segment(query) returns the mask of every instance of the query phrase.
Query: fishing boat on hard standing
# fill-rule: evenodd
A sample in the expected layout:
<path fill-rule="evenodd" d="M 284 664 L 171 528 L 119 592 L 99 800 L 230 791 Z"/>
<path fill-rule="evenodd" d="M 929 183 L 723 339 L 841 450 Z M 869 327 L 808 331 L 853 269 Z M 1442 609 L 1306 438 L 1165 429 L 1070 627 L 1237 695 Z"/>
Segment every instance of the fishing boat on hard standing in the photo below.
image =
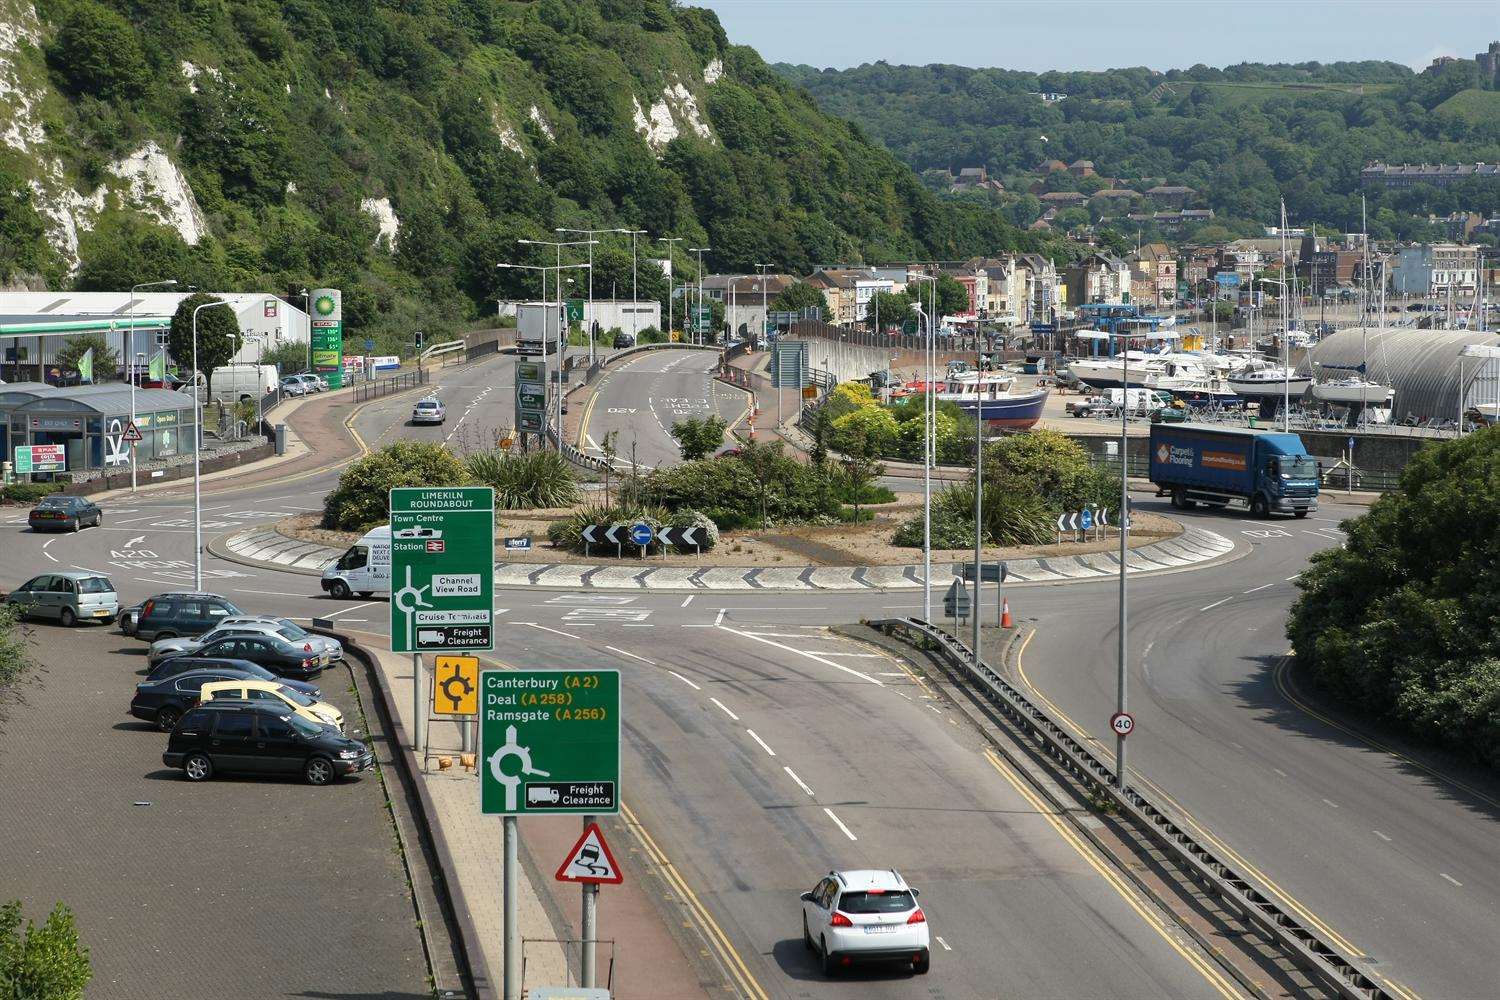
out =
<path fill-rule="evenodd" d="M 1030 429 L 1040 418 L 1049 390 L 1045 387 L 1012 391 L 1014 376 L 1001 372 L 978 372 L 970 370 L 950 372 L 947 377 L 933 382 L 931 387 L 936 400 L 955 403 L 970 416 L 977 415 L 989 428 Z M 927 382 L 915 380 L 905 384 L 895 395 L 900 396 L 919 394 L 928 390 Z"/>
<path fill-rule="evenodd" d="M 1279 398 L 1288 395 L 1295 400 L 1306 393 L 1312 381 L 1311 376 L 1301 375 L 1291 369 L 1278 365 L 1263 364 L 1244 369 L 1228 377 L 1226 381 L 1229 388 L 1241 397 L 1257 399 Z"/>
<path fill-rule="evenodd" d="M 1324 369 L 1343 370 L 1356 373 L 1315 383 L 1311 387 L 1312 396 L 1319 401 L 1343 405 L 1388 406 L 1393 400 L 1395 389 L 1364 377 L 1365 365 L 1349 366 L 1326 364 L 1318 366 Z"/>

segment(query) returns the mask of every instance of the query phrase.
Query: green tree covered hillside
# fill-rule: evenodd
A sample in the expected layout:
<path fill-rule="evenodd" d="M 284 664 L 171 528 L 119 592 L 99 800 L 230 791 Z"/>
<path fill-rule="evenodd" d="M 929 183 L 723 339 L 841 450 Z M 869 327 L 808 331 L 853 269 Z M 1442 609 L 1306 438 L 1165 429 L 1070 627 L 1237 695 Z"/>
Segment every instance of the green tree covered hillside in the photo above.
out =
<path fill-rule="evenodd" d="M 1434 73 L 1415 74 L 1406 67 L 1386 62 L 1208 67 L 1162 73 L 1143 68 L 1043 74 L 942 65 L 896 66 L 877 62 L 842 71 L 779 65 L 776 70 L 811 94 L 826 111 L 853 120 L 917 170 L 986 166 L 1016 199 L 1008 208 L 1014 221 L 1027 225 L 1041 209 L 1028 189 L 1041 178 L 1036 168 L 1045 160 L 1091 160 L 1099 176 L 1124 181 L 1128 191 L 1144 180 L 1196 189 L 1193 205 L 1215 209 L 1218 225 L 1258 236 L 1258 226 L 1275 220 L 1283 193 L 1293 218 L 1349 232 L 1360 224 L 1360 170 L 1372 161 L 1423 163 L 1495 162 L 1500 156 L 1500 93 L 1486 89 L 1472 60 L 1459 60 Z M 1371 232 L 1384 238 L 1423 236 L 1427 212 L 1500 211 L 1500 183 L 1477 181 L 1442 191 L 1422 185 L 1403 192 L 1370 192 Z M 1096 191 L 1109 183 L 1061 174 L 1045 178 L 1044 190 Z M 1106 207 L 1117 213 L 1143 208 L 1125 199 Z M 1043 101 L 1042 93 L 1067 94 L 1064 100 Z"/>
<path fill-rule="evenodd" d="M 687 246 L 711 246 L 705 265 L 747 269 L 761 261 L 800 273 L 819 263 L 1043 248 L 986 207 L 951 204 L 933 196 L 910 170 L 851 125 L 823 113 L 747 48 L 731 45 L 713 13 L 661 0 L 411 0 L 402 3 L 347 0 L 186 0 L 171 4 L 54 0 L 0 0 L 0 21 L 33 26 L 9 53 L 0 49 L 0 72 L 30 97 L 29 115 L 46 133 L 26 150 L 0 147 L 0 278 L 30 273 L 88 288 L 116 288 L 168 274 L 207 288 L 296 288 L 320 282 L 344 287 L 346 322 L 354 335 L 457 325 L 500 296 L 536 295 L 535 273 L 496 271 L 496 262 L 553 259 L 550 251 L 518 252 L 517 237 L 552 238 L 555 227 L 646 229 L 643 255 L 661 255 L 660 234 L 687 237 L 676 246 L 679 274 L 689 268 Z M 113 191 L 119 163 L 153 142 L 183 171 L 202 214 L 206 235 L 193 247 L 118 197 L 106 197 L 81 228 L 75 277 L 66 247 L 55 254 L 58 189 Z M 597 254 L 596 289 L 630 288 L 629 240 L 609 236 Z M 0 133 L 25 112 L 0 94 Z M 642 294 L 665 294 L 659 272 L 642 267 Z M 393 242 L 377 225 L 387 201 L 398 228 Z M 38 177 L 51 195 L 29 189 Z"/>

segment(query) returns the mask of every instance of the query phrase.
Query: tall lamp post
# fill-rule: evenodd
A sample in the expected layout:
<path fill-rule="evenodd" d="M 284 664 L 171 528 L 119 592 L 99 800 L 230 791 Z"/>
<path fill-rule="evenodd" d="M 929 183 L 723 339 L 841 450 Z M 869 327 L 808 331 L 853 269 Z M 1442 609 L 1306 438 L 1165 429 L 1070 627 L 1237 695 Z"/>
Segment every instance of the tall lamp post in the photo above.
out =
<path fill-rule="evenodd" d="M 672 322 L 672 268 L 672 259 L 673 243 L 685 241 L 685 237 L 660 237 L 656 241 L 667 244 L 668 264 L 668 297 L 669 319 L 667 332 L 669 340 Z M 685 296 L 685 308 L 686 306 L 686 294 Z"/>
<path fill-rule="evenodd" d="M 232 308 L 227 302 L 221 300 L 201 304 L 194 308 L 191 316 L 194 413 L 194 532 L 195 536 L 194 559 L 195 590 L 201 592 L 203 588 L 202 573 L 201 466 L 200 462 L 201 444 L 203 438 L 201 397 L 197 380 L 199 374 L 197 328 L 198 316 L 204 309 L 216 307 Z"/>
<path fill-rule="evenodd" d="M 544 311 L 544 322 L 542 356 L 544 369 L 547 365 L 546 332 L 545 318 L 551 310 L 551 305 L 546 300 L 546 274 L 549 270 L 558 272 L 558 286 L 559 306 L 561 301 L 562 270 L 586 268 L 592 271 L 592 265 L 586 263 L 550 266 L 506 263 L 502 262 L 495 265 L 499 269 L 533 270 L 541 273 L 542 287 L 542 304 Z M 556 412 L 557 438 L 560 452 L 562 441 L 561 410 L 561 381 L 559 373 L 556 382 Z M 563 357 L 563 350 L 561 346 L 561 325 L 559 322 L 558 347 L 559 358 L 558 367 L 560 373 Z M 545 434 L 543 434 L 543 447 L 545 447 Z M 535 241 L 519 241 L 528 244 Z"/>
<path fill-rule="evenodd" d="M 932 618 L 931 562 L 931 504 L 932 468 L 935 448 L 933 423 L 935 406 L 932 391 L 932 372 L 935 356 L 935 301 L 930 303 L 928 312 L 921 309 L 920 296 L 911 306 L 927 324 L 927 338 L 924 353 L 924 430 L 923 573 L 923 619 L 929 623 Z M 935 298 L 936 276 L 921 274 L 908 274 L 908 281 L 928 281 L 933 283 L 933 293 Z"/>
<path fill-rule="evenodd" d="M 592 280 L 593 246 L 599 242 L 596 237 L 603 234 L 614 233 L 626 234 L 632 231 L 619 228 L 595 229 L 575 229 L 559 227 L 554 230 L 556 234 L 571 234 L 585 236 L 588 247 L 588 263 L 590 267 L 588 283 L 588 295 L 589 309 L 587 322 L 590 350 L 590 365 L 596 362 L 594 335 L 591 328 L 595 321 L 594 301 Z"/>
<path fill-rule="evenodd" d="M 698 327 L 698 315 L 702 310 L 703 287 L 702 281 L 703 265 L 702 254 L 712 249 L 708 247 L 699 247 L 697 248 L 687 248 L 689 252 L 697 254 L 697 305 L 693 317 L 693 325 L 696 332 Z M 700 344 L 702 335 L 701 331 L 699 331 Z"/>
<path fill-rule="evenodd" d="M 131 407 L 131 422 L 132 428 L 136 423 L 137 418 L 136 407 L 136 384 L 140 373 L 133 363 L 134 351 L 134 327 L 133 322 L 136 293 L 147 288 L 156 288 L 175 287 L 178 283 L 175 278 L 158 281 L 139 283 L 132 286 L 129 305 L 129 317 L 126 335 L 126 357 L 133 359 L 130 365 Z M 131 488 L 133 493 L 137 488 L 137 464 L 136 455 L 137 447 L 135 442 L 130 442 Z"/>
<path fill-rule="evenodd" d="M 759 270 L 762 293 L 762 304 L 763 310 L 761 335 L 757 339 L 764 339 L 769 325 L 768 298 L 767 277 L 766 270 L 773 265 L 759 263 L 754 266 Z"/>
<path fill-rule="evenodd" d="M 646 230 L 627 230 L 631 237 L 632 257 L 632 340 L 638 342 L 639 327 L 637 269 L 637 236 L 646 234 Z"/>
<path fill-rule="evenodd" d="M 1122 391 L 1120 449 L 1121 488 L 1119 513 L 1117 518 L 1119 534 L 1119 579 L 1116 713 L 1122 715 L 1128 711 L 1127 636 L 1127 568 L 1129 515 L 1128 510 L 1128 372 L 1129 356 L 1128 345 L 1129 333 L 1110 331 L 1108 337 L 1124 341 L 1119 352 L 1122 362 Z M 1118 789 L 1123 792 L 1127 789 L 1127 749 L 1126 736 L 1116 732 L 1116 779 Z"/>

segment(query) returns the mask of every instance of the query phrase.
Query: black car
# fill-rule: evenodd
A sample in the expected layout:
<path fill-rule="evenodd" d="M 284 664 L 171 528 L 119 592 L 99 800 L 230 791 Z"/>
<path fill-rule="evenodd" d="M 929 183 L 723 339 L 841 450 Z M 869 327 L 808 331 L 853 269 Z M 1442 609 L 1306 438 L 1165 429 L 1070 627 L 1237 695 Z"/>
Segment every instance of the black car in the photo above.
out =
<path fill-rule="evenodd" d="M 373 755 L 368 746 L 339 734 L 335 729 L 318 725 L 266 703 L 216 700 L 188 711 L 172 731 L 162 759 L 166 767 L 180 767 L 188 781 L 204 781 L 218 771 L 269 774 L 300 774 L 311 785 L 326 785 L 340 777 L 373 767 Z"/>
<path fill-rule="evenodd" d="M 162 661 L 152 668 L 145 678 L 146 682 L 165 681 L 180 674 L 195 670 L 222 670 L 237 671 L 252 679 L 279 681 L 286 686 L 321 701 L 321 691 L 317 685 L 304 681 L 282 678 L 258 664 L 243 659 L 211 658 L 194 655 L 184 655 Z"/>
<path fill-rule="evenodd" d="M 68 530 L 76 532 L 87 526 L 99 527 L 102 522 L 102 509 L 97 505 L 83 497 L 55 494 L 43 498 L 28 514 L 28 523 L 33 531 L 52 530 Z"/>
<path fill-rule="evenodd" d="M 250 675 L 244 671 L 227 668 L 208 668 L 191 670 L 153 681 L 149 679 L 138 684 L 129 708 L 131 716 L 156 724 L 163 731 L 171 731 L 183 714 L 200 703 L 202 685 L 219 681 L 247 679 Z"/>
<path fill-rule="evenodd" d="M 327 654 L 316 649 L 307 643 L 291 643 L 272 635 L 258 634 L 251 635 L 227 636 L 212 642 L 197 651 L 194 655 L 200 658 L 243 659 L 264 667 L 280 677 L 306 680 L 319 674 L 327 664 Z"/>
<path fill-rule="evenodd" d="M 237 606 L 220 595 L 194 592 L 175 592 L 156 595 L 145 602 L 136 621 L 134 635 L 149 643 L 161 638 L 196 637 L 214 627 L 226 617 L 238 616 L 243 613 Z"/>

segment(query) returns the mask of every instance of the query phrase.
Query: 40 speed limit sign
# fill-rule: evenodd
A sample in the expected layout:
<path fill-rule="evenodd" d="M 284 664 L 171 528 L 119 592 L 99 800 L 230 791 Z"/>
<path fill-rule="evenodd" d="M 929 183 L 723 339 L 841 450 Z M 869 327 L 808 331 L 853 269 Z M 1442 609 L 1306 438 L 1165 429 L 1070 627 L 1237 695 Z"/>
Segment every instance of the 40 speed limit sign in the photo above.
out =
<path fill-rule="evenodd" d="M 1124 737 L 1132 734 L 1136 721 L 1130 713 L 1118 712 L 1110 717 L 1110 726 L 1119 736 Z"/>

